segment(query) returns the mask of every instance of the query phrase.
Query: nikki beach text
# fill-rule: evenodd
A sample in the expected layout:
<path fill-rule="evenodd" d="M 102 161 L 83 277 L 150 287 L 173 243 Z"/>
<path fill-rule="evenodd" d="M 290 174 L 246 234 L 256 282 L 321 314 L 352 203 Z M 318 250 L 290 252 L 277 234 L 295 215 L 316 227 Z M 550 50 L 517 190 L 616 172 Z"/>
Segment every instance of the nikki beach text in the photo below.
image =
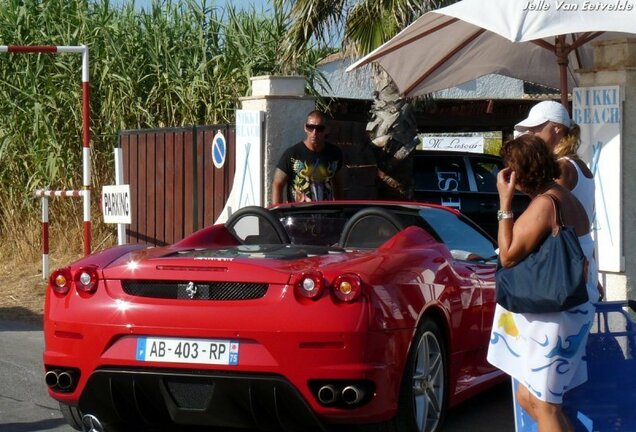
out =
<path fill-rule="evenodd" d="M 617 0 L 611 3 L 606 3 L 597 1 L 589 0 L 573 2 L 571 1 L 558 1 L 550 2 L 546 0 L 539 0 L 537 1 L 529 1 L 525 3 L 523 11 L 547 11 L 553 8 L 557 11 L 631 11 L 635 8 L 633 2 L 626 0 Z"/>

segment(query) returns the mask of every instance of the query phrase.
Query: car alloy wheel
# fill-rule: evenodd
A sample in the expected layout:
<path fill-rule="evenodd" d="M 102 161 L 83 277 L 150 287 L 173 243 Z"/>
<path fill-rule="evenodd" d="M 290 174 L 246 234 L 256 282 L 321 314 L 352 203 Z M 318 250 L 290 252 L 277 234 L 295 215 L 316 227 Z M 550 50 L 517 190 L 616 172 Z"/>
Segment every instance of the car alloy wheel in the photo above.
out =
<path fill-rule="evenodd" d="M 447 367 L 445 346 L 438 325 L 430 319 L 424 319 L 418 327 L 406 361 L 401 384 L 398 410 L 396 416 L 387 422 L 363 425 L 358 426 L 361 432 L 440 432 L 446 409 Z"/>
<path fill-rule="evenodd" d="M 412 392 L 414 416 L 415 423 L 419 432 L 430 432 L 435 431 L 441 422 L 443 414 L 445 391 L 445 367 L 444 354 L 439 336 L 435 326 L 430 322 L 424 327 L 432 327 L 421 334 L 415 353 L 414 366 L 412 373 Z"/>

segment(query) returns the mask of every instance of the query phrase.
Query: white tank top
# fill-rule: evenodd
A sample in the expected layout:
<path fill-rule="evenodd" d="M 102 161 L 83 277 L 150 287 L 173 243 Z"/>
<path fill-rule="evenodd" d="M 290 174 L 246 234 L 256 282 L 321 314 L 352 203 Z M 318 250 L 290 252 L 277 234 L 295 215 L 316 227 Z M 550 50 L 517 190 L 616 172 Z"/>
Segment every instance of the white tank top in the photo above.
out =
<path fill-rule="evenodd" d="M 594 219 L 595 183 L 594 178 L 589 178 L 585 176 L 576 162 L 568 157 L 563 158 L 567 160 L 574 166 L 577 172 L 577 182 L 575 186 L 571 191 L 576 198 L 580 201 L 586 212 L 590 225 L 593 225 Z"/>
<path fill-rule="evenodd" d="M 577 182 L 571 193 L 580 201 L 586 212 L 591 230 L 594 223 L 594 215 L 595 185 L 594 178 L 589 178 L 585 176 L 576 162 L 569 158 L 565 157 L 569 162 L 573 164 L 577 172 Z M 598 266 L 594 254 L 595 244 L 593 237 L 589 233 L 579 238 L 579 242 L 588 260 L 588 281 L 587 286 L 589 299 L 593 303 L 597 303 L 599 298 L 598 283 Z"/>

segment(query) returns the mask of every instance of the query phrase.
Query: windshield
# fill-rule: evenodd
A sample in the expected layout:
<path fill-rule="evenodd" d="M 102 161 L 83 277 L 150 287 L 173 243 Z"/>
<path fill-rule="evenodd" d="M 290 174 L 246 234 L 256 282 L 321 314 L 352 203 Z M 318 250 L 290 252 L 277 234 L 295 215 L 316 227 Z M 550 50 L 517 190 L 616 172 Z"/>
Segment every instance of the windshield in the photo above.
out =
<path fill-rule="evenodd" d="M 462 256 L 460 252 L 464 252 L 466 257 L 473 256 L 480 257 L 486 260 L 492 260 L 496 255 L 495 246 L 490 239 L 483 235 L 468 224 L 451 213 L 437 209 L 427 208 L 419 211 L 421 217 L 427 221 L 455 256 Z"/>
<path fill-rule="evenodd" d="M 279 208 L 272 211 L 275 217 L 282 225 L 287 233 L 292 244 L 301 245 L 332 246 L 348 247 L 349 241 L 357 248 L 374 248 L 383 243 L 394 234 L 396 230 L 388 230 L 389 234 L 384 234 L 383 228 L 390 228 L 377 222 L 383 221 L 382 212 L 386 212 L 397 225 L 393 224 L 398 230 L 414 225 L 426 230 L 436 240 L 444 242 L 456 257 L 479 257 L 483 259 L 489 259 L 495 255 L 495 246 L 491 240 L 455 214 L 440 208 L 431 207 L 417 208 L 383 206 L 382 208 L 376 207 L 379 212 L 363 219 L 351 230 L 351 224 L 347 224 L 354 215 L 360 216 L 362 212 L 371 210 L 368 205 L 345 205 L 341 207 L 333 206 L 329 208 L 320 207 L 290 208 Z M 343 235 L 344 230 L 349 230 L 350 235 L 344 240 Z"/>
<path fill-rule="evenodd" d="M 350 216 L 343 211 L 338 212 L 320 213 L 296 213 L 281 217 L 280 220 L 288 234 L 290 239 L 293 244 L 301 244 L 329 246 L 338 243 L 343 228 Z"/>

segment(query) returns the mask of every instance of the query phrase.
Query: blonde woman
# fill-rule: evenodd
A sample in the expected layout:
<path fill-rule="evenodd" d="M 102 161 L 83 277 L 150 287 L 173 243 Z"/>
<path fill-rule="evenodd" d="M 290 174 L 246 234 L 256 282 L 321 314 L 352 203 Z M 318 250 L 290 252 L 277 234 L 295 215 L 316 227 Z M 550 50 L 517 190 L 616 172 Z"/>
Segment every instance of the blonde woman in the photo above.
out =
<path fill-rule="evenodd" d="M 530 111 L 527 118 L 515 125 L 515 131 L 519 133 L 530 133 L 544 140 L 557 158 L 562 174 L 555 180 L 559 184 L 569 189 L 576 198 L 580 201 L 584 208 L 590 225 L 592 226 L 594 221 L 595 185 L 593 174 L 585 163 L 578 155 L 578 149 L 580 145 L 580 127 L 572 121 L 565 107 L 560 103 L 552 101 L 543 101 L 534 106 Z M 597 280 L 598 276 L 596 260 L 594 258 L 590 263 L 590 280 Z M 599 283 L 599 299 L 603 297 L 603 289 Z"/>

